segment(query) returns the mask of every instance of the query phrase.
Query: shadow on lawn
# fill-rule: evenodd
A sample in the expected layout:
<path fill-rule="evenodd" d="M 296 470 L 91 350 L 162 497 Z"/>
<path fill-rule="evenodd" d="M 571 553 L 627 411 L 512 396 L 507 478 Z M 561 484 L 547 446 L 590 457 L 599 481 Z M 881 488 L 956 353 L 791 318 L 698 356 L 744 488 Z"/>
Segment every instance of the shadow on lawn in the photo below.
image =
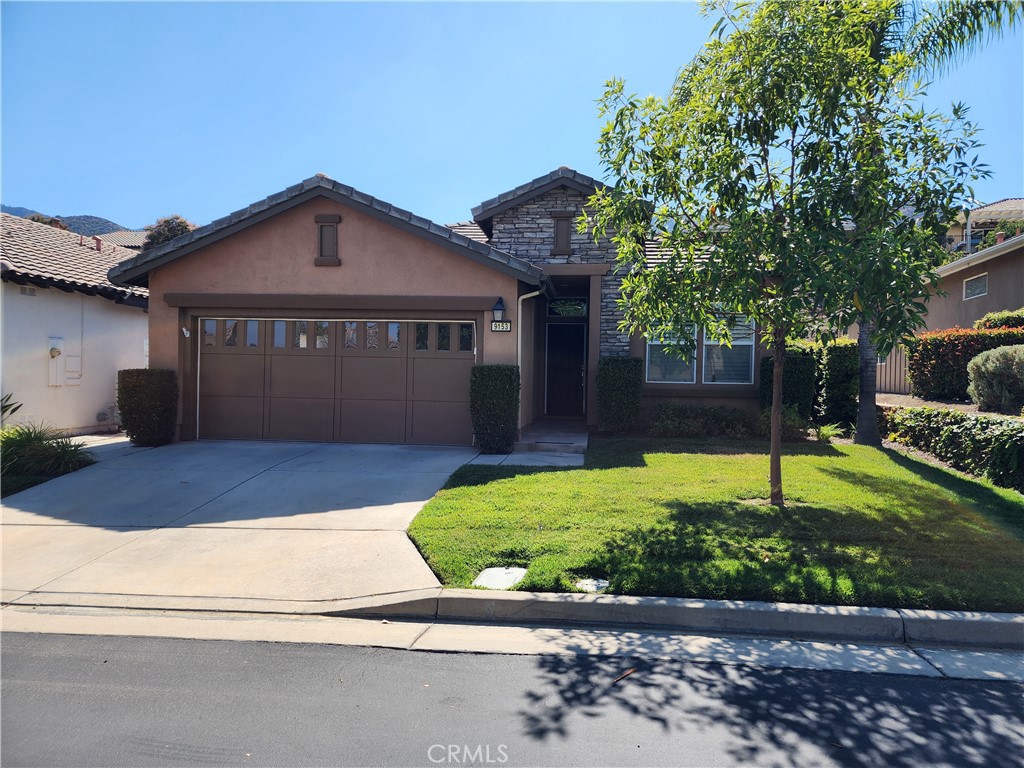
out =
<path fill-rule="evenodd" d="M 519 714 L 526 734 L 539 741 L 569 739 L 579 721 L 606 718 L 618 710 L 676 736 L 680 747 L 679 761 L 709 764 L 903 766 L 934 765 L 1019 766 L 1020 687 L 1010 683 L 980 683 L 928 678 L 690 663 L 659 662 L 640 659 L 553 655 L 537 659 L 537 676 Z M 616 746 L 623 751 L 636 745 L 636 762 L 643 763 L 640 728 L 633 742 Z M 576 642 L 578 652 L 594 654 L 595 645 L 582 638 Z"/>

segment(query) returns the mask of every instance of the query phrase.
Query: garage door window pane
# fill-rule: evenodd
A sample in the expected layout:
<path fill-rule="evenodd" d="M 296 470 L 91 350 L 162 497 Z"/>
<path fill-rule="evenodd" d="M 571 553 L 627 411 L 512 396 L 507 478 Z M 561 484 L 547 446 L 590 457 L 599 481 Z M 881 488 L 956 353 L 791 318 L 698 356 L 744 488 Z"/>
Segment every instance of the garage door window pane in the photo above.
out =
<path fill-rule="evenodd" d="M 308 326 L 308 321 L 295 321 L 293 328 L 293 348 L 307 348 Z"/>
<path fill-rule="evenodd" d="M 273 346 L 276 348 L 283 348 L 287 345 L 285 341 L 286 336 L 285 321 L 279 321 L 273 321 Z"/>
<path fill-rule="evenodd" d="M 246 323 L 246 345 L 249 347 L 259 347 L 259 321 L 255 320 L 248 320 Z"/>
<path fill-rule="evenodd" d="M 428 323 L 417 323 L 415 326 L 415 349 L 418 351 L 425 351 L 429 349 L 428 340 Z"/>
<path fill-rule="evenodd" d="M 450 351 L 451 347 L 451 328 L 450 324 L 445 323 L 437 325 L 437 351 Z"/>
<path fill-rule="evenodd" d="M 357 336 L 357 328 L 358 324 L 355 322 L 344 322 L 344 334 L 345 338 L 344 343 L 345 348 L 354 349 L 358 347 Z"/>
<path fill-rule="evenodd" d="M 203 342 L 204 346 L 215 346 L 216 342 L 216 332 L 217 320 L 203 320 L 203 326 L 204 330 L 203 337 Z"/>
<path fill-rule="evenodd" d="M 473 325 L 470 323 L 463 323 L 459 325 L 459 351 L 466 352 L 472 352 L 473 348 Z"/>
<path fill-rule="evenodd" d="M 225 320 L 225 336 L 224 345 L 227 347 L 234 347 L 238 346 L 238 320 Z"/>
<path fill-rule="evenodd" d="M 379 349 L 379 324 L 375 322 L 366 323 L 366 350 L 375 350 Z"/>
<path fill-rule="evenodd" d="M 395 350 L 400 349 L 400 323 L 388 323 L 388 349 Z"/>
<path fill-rule="evenodd" d="M 327 349 L 329 344 L 329 326 L 327 321 L 316 321 L 316 349 Z"/>

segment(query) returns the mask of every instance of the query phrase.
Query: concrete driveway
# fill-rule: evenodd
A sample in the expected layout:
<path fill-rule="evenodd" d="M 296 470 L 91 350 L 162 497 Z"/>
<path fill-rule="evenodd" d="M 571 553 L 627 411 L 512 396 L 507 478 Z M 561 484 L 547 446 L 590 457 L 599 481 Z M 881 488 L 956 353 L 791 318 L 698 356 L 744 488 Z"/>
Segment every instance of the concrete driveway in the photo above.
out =
<path fill-rule="evenodd" d="M 4 499 L 2 515 L 2 600 L 22 604 L 313 612 L 330 610 L 332 602 L 439 587 L 438 582 L 404 532 L 415 515 L 455 469 L 478 455 L 469 448 L 222 441 L 183 442 L 152 450 L 132 450 L 116 443 L 96 447 L 100 463 Z"/>

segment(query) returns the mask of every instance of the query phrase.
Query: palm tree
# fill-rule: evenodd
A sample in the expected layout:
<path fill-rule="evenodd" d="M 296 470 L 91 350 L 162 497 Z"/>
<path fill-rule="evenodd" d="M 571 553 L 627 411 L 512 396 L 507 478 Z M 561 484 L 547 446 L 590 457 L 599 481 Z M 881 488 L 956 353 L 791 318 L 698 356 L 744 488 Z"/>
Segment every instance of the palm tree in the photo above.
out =
<path fill-rule="evenodd" d="M 876 61 L 883 62 L 898 56 L 906 57 L 907 66 L 904 72 L 906 77 L 933 75 L 962 60 L 987 40 L 998 37 L 1024 19 L 1024 2 L 1020 0 L 941 0 L 937 3 L 922 3 L 915 0 L 897 0 L 874 33 L 870 54 Z M 870 445 L 881 445 L 876 416 L 876 380 L 878 319 L 867 306 L 860 310 L 858 326 L 859 370 L 859 395 L 855 442 Z"/>

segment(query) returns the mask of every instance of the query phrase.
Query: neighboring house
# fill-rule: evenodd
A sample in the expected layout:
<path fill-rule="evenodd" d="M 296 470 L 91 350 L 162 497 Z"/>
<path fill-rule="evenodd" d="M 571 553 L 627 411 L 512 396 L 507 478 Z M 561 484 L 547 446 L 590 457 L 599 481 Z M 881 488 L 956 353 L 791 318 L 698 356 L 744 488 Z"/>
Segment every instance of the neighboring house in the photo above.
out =
<path fill-rule="evenodd" d="M 621 330 L 614 245 L 577 232 L 574 221 L 600 182 L 564 167 L 475 206 L 472 221 L 444 227 L 320 175 L 130 259 L 110 270 L 113 283 L 150 289 L 150 365 L 177 370 L 182 389 L 180 437 L 467 444 L 472 441 L 469 401 L 469 370 L 476 363 L 518 364 L 522 377 L 520 427 L 542 417 L 583 419 L 596 424 L 596 370 L 600 355 L 644 357 L 648 403 L 671 397 L 757 409 L 757 355 L 753 333 L 738 332 L 731 350 L 699 339 L 695 361 L 687 365 Z"/>
<path fill-rule="evenodd" d="M 975 321 L 991 312 L 1024 308 L 1024 236 L 1020 234 L 938 268 L 940 279 L 938 290 L 930 299 L 926 317 L 926 330 L 941 330 L 955 327 L 972 328 Z M 905 354 L 898 348 L 878 365 L 876 383 L 880 392 L 897 393 L 909 393 Z"/>
<path fill-rule="evenodd" d="M 120 368 L 145 367 L 147 341 L 146 290 L 113 285 L 107 278 L 108 269 L 135 253 L 88 237 L 4 213 L 0 215 L 0 276 L 2 280 L 2 392 L 23 405 L 10 422 L 43 424 L 78 433 L 114 428 L 116 416 L 111 407 L 116 398 L 116 374 Z"/>
<path fill-rule="evenodd" d="M 144 230 L 119 230 L 101 235 L 102 241 L 124 248 L 140 252 L 142 249 L 148 233 Z"/>
<path fill-rule="evenodd" d="M 1024 220 L 1024 198 L 1006 198 L 995 202 L 977 207 L 958 217 L 958 221 L 948 231 L 947 242 L 949 249 L 955 253 L 966 255 L 976 251 L 986 235 L 1002 222 Z"/>

